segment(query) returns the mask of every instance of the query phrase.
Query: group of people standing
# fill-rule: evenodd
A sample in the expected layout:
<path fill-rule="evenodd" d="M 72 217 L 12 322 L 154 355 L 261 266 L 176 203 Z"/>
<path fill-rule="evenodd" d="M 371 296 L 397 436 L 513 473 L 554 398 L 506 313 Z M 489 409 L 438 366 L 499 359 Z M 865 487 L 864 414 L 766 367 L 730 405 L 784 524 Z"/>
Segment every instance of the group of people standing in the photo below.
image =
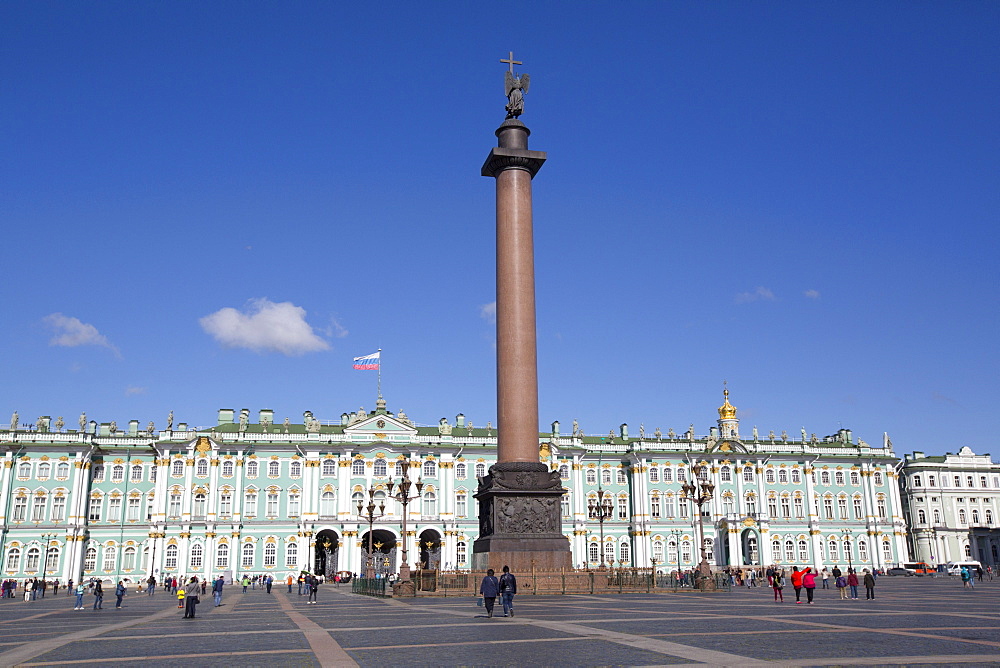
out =
<path fill-rule="evenodd" d="M 802 604 L 801 595 L 804 589 L 806 593 L 806 604 L 813 604 L 818 574 L 810 567 L 805 567 L 801 569 L 792 568 L 790 574 L 786 577 L 785 570 L 777 567 L 769 567 L 765 573 L 769 584 L 774 592 L 774 601 L 783 603 L 783 590 L 788 582 L 795 589 L 796 604 Z M 829 573 L 823 568 L 822 576 L 823 588 L 826 590 L 829 577 L 832 573 L 835 586 L 840 591 L 840 600 L 858 600 L 859 579 L 855 569 L 849 568 L 845 574 L 837 565 Z M 876 575 L 867 569 L 863 569 L 863 577 L 862 581 L 866 590 L 866 600 L 874 600 L 875 596 Z"/>

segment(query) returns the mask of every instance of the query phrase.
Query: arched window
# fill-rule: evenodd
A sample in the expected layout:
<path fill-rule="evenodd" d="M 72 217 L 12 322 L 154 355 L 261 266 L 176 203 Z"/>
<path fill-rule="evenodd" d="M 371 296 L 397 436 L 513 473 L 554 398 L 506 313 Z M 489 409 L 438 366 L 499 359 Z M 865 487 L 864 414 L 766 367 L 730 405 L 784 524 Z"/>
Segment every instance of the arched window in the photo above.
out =
<path fill-rule="evenodd" d="M 31 464 L 27 462 L 22 462 L 18 467 L 18 478 L 26 478 L 30 477 L 31 471 Z M 94 480 L 96 481 L 100 479 L 97 476 L 98 471 L 98 467 L 95 467 L 94 472 Z M 103 468 L 101 468 L 101 479 L 103 479 Z"/>
<path fill-rule="evenodd" d="M 117 553 L 117 549 L 113 546 L 107 546 L 104 548 L 103 571 L 107 572 L 111 572 L 115 570 Z"/>
<path fill-rule="evenodd" d="M 757 512 L 756 499 L 753 494 L 748 494 L 745 498 L 745 505 L 747 514 L 752 516 Z"/>
<path fill-rule="evenodd" d="M 394 472 L 396 476 L 402 477 L 407 475 L 406 466 L 404 460 L 397 460 L 394 467 Z"/>
<path fill-rule="evenodd" d="M 217 569 L 227 569 L 229 564 L 229 544 L 223 543 L 218 545 L 216 554 L 217 558 L 216 565 Z"/>
<path fill-rule="evenodd" d="M 196 475 L 200 477 L 208 477 L 209 464 L 207 459 L 201 458 L 197 460 L 196 467 Z"/>
<path fill-rule="evenodd" d="M 602 484 L 611 484 L 612 478 L 611 469 L 607 468 L 601 469 L 601 480 Z"/>
<path fill-rule="evenodd" d="M 172 464 L 171 475 L 175 477 L 182 477 L 184 472 L 184 461 L 178 458 L 173 460 Z"/>
<path fill-rule="evenodd" d="M 483 478 L 486 474 L 486 465 L 483 463 L 477 463 L 475 469 L 477 478 Z"/>
<path fill-rule="evenodd" d="M 134 464 L 131 469 L 131 482 L 141 482 L 143 478 L 143 466 L 140 464 Z"/>
<path fill-rule="evenodd" d="M 56 470 L 56 474 L 57 478 L 61 479 L 65 479 L 69 477 L 70 470 L 70 466 L 68 462 L 60 462 L 57 466 Z"/>
<path fill-rule="evenodd" d="M 179 518 L 181 513 L 181 506 L 182 498 L 180 493 L 174 492 L 169 495 L 168 517 L 174 519 Z"/>
<path fill-rule="evenodd" d="M 883 561 L 886 563 L 892 563 L 892 553 L 891 544 L 889 540 L 885 540 L 882 542 L 883 554 Z"/>
<path fill-rule="evenodd" d="M 831 480 L 829 471 L 821 471 L 820 480 L 822 485 L 830 485 Z"/>
<path fill-rule="evenodd" d="M 767 469 L 765 472 L 765 482 L 769 484 L 775 483 L 775 473 L 773 469 Z"/>
<path fill-rule="evenodd" d="M 793 561 L 795 557 L 794 548 L 794 542 L 791 540 L 786 540 L 784 544 L 785 548 L 785 557 L 786 561 Z"/>
<path fill-rule="evenodd" d="M 466 565 L 467 557 L 467 543 L 463 541 L 459 541 L 456 545 L 456 563 L 458 566 L 462 566 Z"/>
<path fill-rule="evenodd" d="M 232 477 L 234 474 L 234 462 L 231 460 L 224 460 L 222 464 L 221 471 L 223 477 L 228 478 Z"/>
<path fill-rule="evenodd" d="M 619 561 L 625 564 L 631 564 L 631 557 L 630 544 L 627 542 L 622 542 L 619 546 Z"/>
<path fill-rule="evenodd" d="M 627 477 L 626 473 L 624 469 L 617 469 L 617 483 L 622 485 L 627 484 Z"/>
<path fill-rule="evenodd" d="M 860 560 L 864 562 L 868 562 L 868 547 L 866 539 L 858 539 L 857 546 Z"/>
<path fill-rule="evenodd" d="M 941 522 L 941 517 L 940 510 L 936 508 L 934 509 L 933 510 L 933 521 L 936 525 L 937 524 Z"/>
<path fill-rule="evenodd" d="M 806 561 L 809 557 L 807 541 L 805 540 L 798 540 L 798 557 L 800 561 Z"/>
<path fill-rule="evenodd" d="M 967 523 L 967 515 L 965 509 L 959 509 L 958 515 L 959 523 L 963 525 Z"/>
<path fill-rule="evenodd" d="M 976 508 L 971 511 L 972 522 L 974 525 L 978 525 L 980 521 L 980 517 L 979 512 Z"/>
<path fill-rule="evenodd" d="M 40 549 L 36 547 L 31 547 L 27 550 L 26 554 L 24 570 L 27 573 L 36 573 L 39 569 L 40 556 L 41 552 Z"/>
<path fill-rule="evenodd" d="M 386 477 L 388 468 L 386 460 L 380 458 L 375 460 L 373 467 L 373 475 L 379 477 Z"/>
<path fill-rule="evenodd" d="M 830 538 L 827 545 L 828 547 L 828 555 L 829 559 L 835 562 L 839 559 L 839 547 L 837 542 L 834 538 Z"/>
<path fill-rule="evenodd" d="M 244 543 L 242 550 L 242 561 L 241 566 L 245 569 L 253 567 L 254 561 L 254 543 Z"/>
<path fill-rule="evenodd" d="M 354 459 L 352 463 L 352 476 L 357 477 L 363 477 L 365 474 L 365 463 L 363 459 Z"/>
<path fill-rule="evenodd" d="M 778 483 L 788 483 L 788 471 L 784 469 L 779 469 L 778 474 Z"/>
<path fill-rule="evenodd" d="M 259 473 L 259 463 L 255 460 L 249 460 L 246 465 L 246 474 L 248 478 L 257 478 Z"/>
<path fill-rule="evenodd" d="M 335 499 L 335 495 L 333 491 L 326 491 L 321 494 L 320 515 L 324 517 L 334 517 L 336 514 Z"/>
<path fill-rule="evenodd" d="M 650 482 L 654 483 L 659 482 L 659 470 L 656 466 L 652 466 L 649 470 L 649 478 Z"/>
<path fill-rule="evenodd" d="M 332 476 L 336 474 L 336 460 L 329 458 L 325 458 L 322 463 L 322 470 L 321 472 L 323 476 Z"/>
<path fill-rule="evenodd" d="M 302 465 L 300 461 L 296 460 L 292 460 L 290 464 L 290 470 L 289 475 L 292 477 L 301 477 L 302 473 Z"/>
<path fill-rule="evenodd" d="M 456 478 L 461 480 L 466 478 L 466 473 L 467 469 L 465 463 L 457 463 L 455 466 L 455 474 Z"/>
<path fill-rule="evenodd" d="M 873 476 L 874 484 L 877 486 L 881 486 L 883 483 L 883 475 L 881 471 L 876 471 Z"/>
<path fill-rule="evenodd" d="M 196 543 L 190 547 L 190 568 L 194 570 L 201 570 L 203 563 L 203 547 L 200 543 Z"/>
<path fill-rule="evenodd" d="M 753 482 L 754 478 L 754 470 L 752 466 L 747 466 L 743 468 L 743 478 L 744 482 Z"/>
<path fill-rule="evenodd" d="M 731 493 L 726 493 L 728 494 L 723 496 L 722 503 L 723 514 L 730 515 L 735 513 L 735 506 L 734 499 Z"/>
<path fill-rule="evenodd" d="M 992 510 L 986 508 L 985 513 L 985 520 L 987 525 L 992 525 L 993 523 L 993 515 Z"/>
<path fill-rule="evenodd" d="M 964 554 L 966 558 L 971 559 L 972 554 L 971 549 L 971 544 L 967 543 L 964 546 Z"/>
<path fill-rule="evenodd" d="M 604 558 L 605 562 L 610 564 L 614 562 L 615 558 L 615 543 L 609 541 L 605 543 L 604 548 L 605 555 Z"/>
<path fill-rule="evenodd" d="M 860 484 L 860 476 L 858 471 L 851 470 L 850 475 L 850 480 L 852 485 L 857 486 Z"/>
<path fill-rule="evenodd" d="M 19 570 L 19 565 L 21 552 L 18 547 L 13 547 L 8 550 L 6 564 L 6 571 L 15 571 Z"/>
<path fill-rule="evenodd" d="M 923 524 L 927 523 L 926 522 L 926 514 L 924 510 L 922 509 L 918 509 L 918 523 Z"/>
<path fill-rule="evenodd" d="M 437 515 L 437 510 L 436 495 L 432 492 L 425 492 L 422 498 L 423 502 L 423 509 L 422 514 L 426 517 L 434 516 Z"/>
<path fill-rule="evenodd" d="M 771 559 L 774 563 L 778 563 L 782 561 L 782 557 L 781 546 L 780 540 L 774 539 L 771 544 L 772 550 L 772 555 Z"/>
<path fill-rule="evenodd" d="M 691 542 L 686 539 L 681 542 L 681 556 L 680 560 L 684 563 L 689 563 L 692 561 L 691 546 Z"/>
<path fill-rule="evenodd" d="M 673 482 L 673 470 L 669 466 L 665 466 L 662 471 L 662 478 L 663 482 Z"/>
<path fill-rule="evenodd" d="M 192 511 L 192 513 L 195 519 L 204 519 L 206 512 L 206 502 L 207 496 L 203 493 L 198 493 L 194 495 L 194 501 Z"/>
<path fill-rule="evenodd" d="M 723 482 L 732 482 L 732 469 L 728 466 L 722 466 L 720 470 L 720 480 Z"/>
<path fill-rule="evenodd" d="M 276 565 L 277 549 L 276 543 L 272 542 L 265 543 L 264 550 L 264 568 L 272 568 Z"/>
<path fill-rule="evenodd" d="M 435 477 L 437 474 L 437 466 L 435 462 L 430 460 L 424 462 L 422 472 L 423 470 L 423 477 Z"/>
<path fill-rule="evenodd" d="M 588 558 L 591 563 L 596 563 L 600 560 L 599 545 L 597 542 L 591 542 L 588 546 Z"/>
<path fill-rule="evenodd" d="M 45 569 L 47 571 L 56 571 L 58 568 L 59 556 L 60 552 L 58 548 L 52 547 L 47 550 Z"/>
<path fill-rule="evenodd" d="M 89 546 L 85 552 L 84 565 L 83 567 L 85 571 L 90 572 L 96 570 L 97 554 L 97 548 L 94 546 Z M 175 567 L 176 565 L 176 546 L 170 546 L 167 550 L 168 558 L 170 553 L 170 547 L 173 547 L 174 551 L 174 555 Z M 169 558 L 167 563 L 169 564 Z"/>
<path fill-rule="evenodd" d="M 791 482 L 794 484 L 801 484 L 801 474 L 799 469 L 793 468 L 791 472 Z"/>
<path fill-rule="evenodd" d="M 559 468 L 559 474 L 561 480 L 568 480 L 570 477 L 570 467 L 566 464 L 562 464 Z"/>
<path fill-rule="evenodd" d="M 280 462 L 276 460 L 273 460 L 268 463 L 268 477 L 278 477 L 280 474 Z"/>
<path fill-rule="evenodd" d="M 664 553 L 664 546 L 662 540 L 654 540 L 652 548 L 652 555 L 655 562 L 659 563 L 663 563 Z"/>
<path fill-rule="evenodd" d="M 40 480 L 46 480 L 50 477 L 51 465 L 46 462 L 42 462 L 38 467 L 37 474 L 37 478 Z"/>
<path fill-rule="evenodd" d="M 835 483 L 838 485 L 845 485 L 845 476 L 843 471 L 835 471 Z"/>
<path fill-rule="evenodd" d="M 587 469 L 585 477 L 586 479 L 586 483 L 592 485 L 597 483 L 597 474 L 595 469 Z"/>
<path fill-rule="evenodd" d="M 298 558 L 298 545 L 294 542 L 286 544 L 286 567 L 293 568 L 297 564 Z"/>

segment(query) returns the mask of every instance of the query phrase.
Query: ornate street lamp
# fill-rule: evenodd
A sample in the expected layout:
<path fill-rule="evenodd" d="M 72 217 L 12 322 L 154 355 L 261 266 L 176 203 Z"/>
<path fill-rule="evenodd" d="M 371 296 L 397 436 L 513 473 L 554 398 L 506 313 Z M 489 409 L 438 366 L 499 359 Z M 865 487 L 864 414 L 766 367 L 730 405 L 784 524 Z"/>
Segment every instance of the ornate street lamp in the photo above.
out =
<path fill-rule="evenodd" d="M 691 499 L 696 506 L 698 515 L 697 530 L 701 557 L 701 561 L 698 566 L 699 581 L 711 577 L 711 568 L 708 562 L 705 547 L 702 506 L 710 501 L 713 497 L 715 486 L 707 480 L 707 475 L 703 480 L 702 476 L 707 472 L 707 465 L 697 464 L 692 467 L 692 478 L 681 487 L 687 498 Z"/>
<path fill-rule="evenodd" d="M 410 567 L 408 562 L 407 541 L 407 535 L 406 531 L 409 502 L 420 497 L 423 485 L 422 478 L 418 477 L 418 480 L 414 483 L 409 479 L 408 472 L 411 466 L 408 458 L 397 462 L 402 469 L 402 475 L 399 483 L 394 483 L 391 479 L 387 484 L 389 497 L 398 501 L 402 506 L 402 559 L 399 571 L 399 582 L 410 582 Z M 416 492 L 412 497 L 410 494 L 411 488 L 415 486 Z M 393 494 L 394 487 L 399 491 Z"/>
<path fill-rule="evenodd" d="M 367 521 L 369 525 L 368 540 L 368 551 L 366 571 L 366 578 L 375 578 L 375 570 L 373 548 L 373 524 L 376 519 L 379 519 L 385 515 L 385 506 L 383 501 L 376 507 L 374 499 L 375 490 L 370 487 L 368 491 L 369 501 L 367 507 L 364 506 L 363 500 L 359 500 L 357 505 L 359 517 L 364 521 Z M 378 513 L 376 514 L 377 507 Z"/>
<path fill-rule="evenodd" d="M 848 561 L 849 571 L 853 570 L 852 559 L 852 547 L 851 532 L 849 528 L 843 528 L 842 532 L 844 543 L 844 547 Z"/>
<path fill-rule="evenodd" d="M 590 518 L 598 521 L 600 525 L 600 555 L 601 559 L 600 566 L 602 570 L 605 565 L 605 556 L 604 533 L 603 525 L 605 521 L 611 517 L 614 509 L 610 494 L 606 493 L 599 485 L 596 502 L 592 497 L 588 502 L 588 510 Z"/>

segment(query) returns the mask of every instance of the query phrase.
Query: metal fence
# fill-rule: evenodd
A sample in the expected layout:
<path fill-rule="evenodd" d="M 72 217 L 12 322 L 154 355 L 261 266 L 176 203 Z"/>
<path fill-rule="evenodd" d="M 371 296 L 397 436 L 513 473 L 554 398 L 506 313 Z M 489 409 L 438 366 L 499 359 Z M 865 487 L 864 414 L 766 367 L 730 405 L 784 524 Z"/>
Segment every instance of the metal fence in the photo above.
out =
<path fill-rule="evenodd" d="M 388 598 L 391 597 L 391 592 L 387 592 L 387 580 L 383 578 L 356 578 L 351 581 L 353 594 L 358 594 L 376 597 Z"/>
<path fill-rule="evenodd" d="M 694 586 L 693 577 L 655 574 L 650 568 L 632 568 L 632 569 L 533 571 L 516 574 L 519 594 L 553 595 L 558 594 L 592 594 L 673 592 L 687 590 L 701 593 L 701 589 Z M 444 596 L 476 596 L 486 571 L 458 571 L 418 570 L 411 574 L 417 595 Z M 729 576 L 717 572 L 713 577 L 715 588 L 708 591 L 727 592 L 731 590 Z"/>

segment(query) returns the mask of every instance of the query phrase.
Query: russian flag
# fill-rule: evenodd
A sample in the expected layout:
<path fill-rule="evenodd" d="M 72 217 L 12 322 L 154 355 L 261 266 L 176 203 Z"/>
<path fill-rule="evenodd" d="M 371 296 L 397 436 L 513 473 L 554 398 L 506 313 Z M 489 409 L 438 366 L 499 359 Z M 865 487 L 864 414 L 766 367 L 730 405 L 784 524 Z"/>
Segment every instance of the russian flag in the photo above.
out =
<path fill-rule="evenodd" d="M 353 358 L 353 368 L 357 370 L 379 370 L 380 366 L 380 351 L 370 355 Z"/>

